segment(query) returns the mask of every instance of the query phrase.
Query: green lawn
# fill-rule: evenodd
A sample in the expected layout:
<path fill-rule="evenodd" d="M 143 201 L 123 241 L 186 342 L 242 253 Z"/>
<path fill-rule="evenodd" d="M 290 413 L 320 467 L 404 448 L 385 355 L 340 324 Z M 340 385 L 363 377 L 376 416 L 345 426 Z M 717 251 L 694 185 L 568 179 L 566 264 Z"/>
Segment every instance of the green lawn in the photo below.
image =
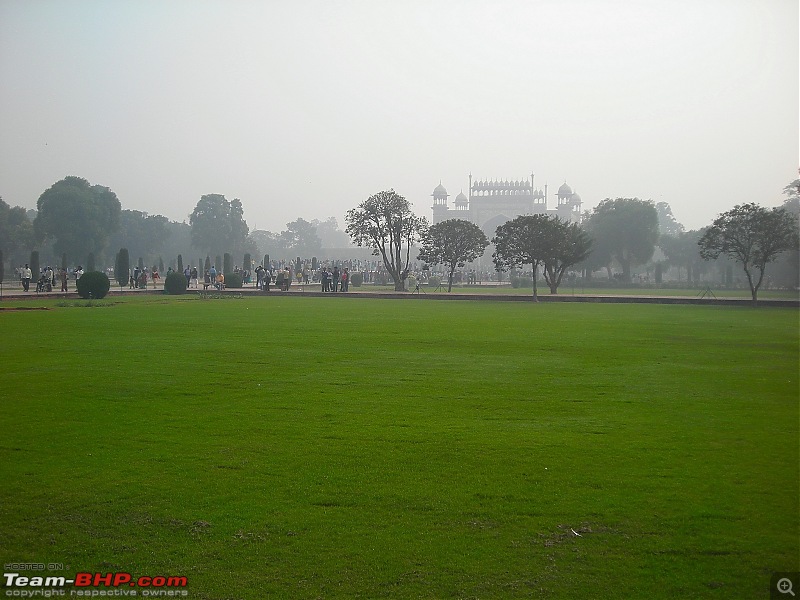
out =
<path fill-rule="evenodd" d="M 64 562 L 69 571 L 130 571 L 137 575 L 185 575 L 191 598 L 755 598 L 766 597 L 772 571 L 800 571 L 798 310 L 654 305 L 549 304 L 275 297 L 205 300 L 154 296 L 107 300 L 90 309 L 77 302 L 25 302 L 53 307 L 46 311 L 0 311 L 2 394 L 0 398 L 0 553 L 4 562 Z"/>

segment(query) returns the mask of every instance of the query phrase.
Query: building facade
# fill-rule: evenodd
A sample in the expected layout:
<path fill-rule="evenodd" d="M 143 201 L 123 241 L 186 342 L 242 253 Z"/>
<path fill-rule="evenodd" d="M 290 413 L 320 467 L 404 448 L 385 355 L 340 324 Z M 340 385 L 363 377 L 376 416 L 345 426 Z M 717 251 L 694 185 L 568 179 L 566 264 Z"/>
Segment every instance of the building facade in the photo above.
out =
<path fill-rule="evenodd" d="M 478 225 L 491 240 L 497 227 L 521 215 L 546 214 L 556 216 L 565 221 L 579 223 L 581 218 L 581 197 L 565 182 L 559 188 L 556 195 L 556 207 L 548 208 L 548 186 L 544 185 L 544 190 L 534 188 L 534 174 L 530 175 L 530 180 L 473 180 L 470 173 L 468 191 L 469 195 L 465 197 L 463 190 L 455 197 L 452 207 L 448 201 L 449 194 L 441 183 L 433 190 L 433 224 L 449 219 L 463 219 Z"/>

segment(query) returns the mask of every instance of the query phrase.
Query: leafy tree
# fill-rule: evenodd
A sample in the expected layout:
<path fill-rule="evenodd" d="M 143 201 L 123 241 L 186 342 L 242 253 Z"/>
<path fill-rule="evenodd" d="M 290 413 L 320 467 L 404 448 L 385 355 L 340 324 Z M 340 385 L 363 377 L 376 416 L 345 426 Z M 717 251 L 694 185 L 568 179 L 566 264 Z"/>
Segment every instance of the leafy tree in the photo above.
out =
<path fill-rule="evenodd" d="M 182 254 L 178 254 L 177 259 L 177 270 L 179 273 L 183 273 L 184 269 Z"/>
<path fill-rule="evenodd" d="M 130 269 L 129 252 L 127 248 L 120 248 L 116 258 L 114 274 L 119 286 L 122 287 L 129 282 L 129 275 Z"/>
<path fill-rule="evenodd" d="M 645 263 L 652 257 L 659 234 L 657 210 L 651 201 L 644 201 L 637 198 L 604 199 L 593 211 L 587 223 L 587 228 L 601 252 L 605 252 L 622 267 L 624 281 L 631 282 L 631 267 Z"/>
<path fill-rule="evenodd" d="M 228 201 L 224 195 L 214 194 L 202 195 L 190 216 L 191 236 L 192 243 L 195 247 L 210 253 L 222 253 L 226 251 L 242 251 L 248 236 L 248 227 L 243 218 L 243 208 L 240 199 Z"/>
<path fill-rule="evenodd" d="M 357 207 L 348 211 L 345 218 L 347 224 L 346 231 L 356 245 L 371 247 L 373 255 L 382 257 L 386 269 L 393 279 L 396 291 L 403 291 L 410 269 L 409 265 L 412 247 L 427 229 L 427 220 L 423 217 L 418 217 L 412 213 L 409 201 L 391 189 L 371 196 Z"/>
<path fill-rule="evenodd" d="M 701 256 L 706 259 L 715 259 L 724 254 L 742 265 L 750 287 L 753 303 L 757 303 L 757 294 L 763 280 L 766 265 L 772 261 L 781 253 L 798 248 L 798 228 L 797 219 L 783 208 L 767 209 L 752 202 L 736 206 L 732 209 L 719 215 L 698 242 Z"/>
<path fill-rule="evenodd" d="M 307 257 L 319 253 L 322 247 L 322 243 L 316 231 L 316 227 L 311 223 L 299 217 L 297 220 L 287 224 L 287 229 L 280 234 L 281 241 L 283 248 L 291 254 Z"/>
<path fill-rule="evenodd" d="M 211 266 L 210 259 L 211 258 L 207 255 L 205 259 L 204 265 L 204 269 L 205 271 L 209 271 Z"/>
<path fill-rule="evenodd" d="M 590 237 L 578 224 L 565 222 L 556 217 L 552 217 L 547 225 L 552 230 L 548 237 L 551 244 L 550 253 L 543 258 L 544 276 L 552 294 L 557 294 L 558 288 L 567 269 L 585 260 L 591 254 L 592 241 Z"/>
<path fill-rule="evenodd" d="M 666 235 L 675 236 L 684 231 L 684 226 L 676 220 L 668 203 L 663 201 L 656 204 L 659 231 L 660 235 Z"/>
<path fill-rule="evenodd" d="M 120 216 L 120 226 L 118 231 L 111 237 L 109 245 L 113 248 L 128 248 L 130 255 L 135 256 L 142 256 L 149 261 L 160 253 L 166 254 L 165 248 L 170 239 L 170 222 L 166 217 L 159 215 L 149 215 L 144 212 L 133 210 L 122 210 Z"/>
<path fill-rule="evenodd" d="M 346 232 L 340 230 L 337 219 L 332 216 L 324 221 L 320 221 L 316 219 L 312 220 L 311 224 L 316 228 L 316 232 L 321 242 L 323 248 L 345 248 L 350 246 L 350 239 Z"/>
<path fill-rule="evenodd" d="M 225 253 L 223 259 L 223 273 L 226 275 L 233 272 L 233 268 L 232 259 L 230 253 Z"/>
<path fill-rule="evenodd" d="M 468 221 L 460 219 L 449 219 L 431 226 L 421 239 L 422 243 L 418 259 L 434 265 L 443 264 L 449 269 L 448 286 L 448 293 L 452 288 L 453 275 L 456 267 L 463 267 L 467 262 L 471 262 L 482 255 L 489 243 L 487 237 L 478 226 Z"/>
<path fill-rule="evenodd" d="M 687 282 L 692 283 L 692 274 L 697 274 L 701 269 L 703 261 L 697 243 L 702 236 L 704 232 L 703 230 L 691 230 L 690 232 L 682 231 L 674 235 L 668 235 L 662 234 L 659 239 L 659 246 L 667 258 L 669 264 L 678 268 L 678 279 L 680 282 L 680 269 L 686 269 L 687 275 Z"/>
<path fill-rule="evenodd" d="M 34 232 L 32 223 L 28 217 L 26 209 L 18 206 L 12 208 L 0 198 L 0 241 L 7 253 L 7 257 L 13 262 L 16 257 L 18 262 L 23 262 L 22 254 L 30 251 L 34 244 Z"/>
<path fill-rule="evenodd" d="M 567 268 L 584 260 L 590 254 L 591 240 L 588 235 L 575 224 L 570 225 L 554 216 L 538 214 L 520 216 L 498 227 L 493 241 L 495 245 L 494 262 L 498 270 L 503 271 L 531 265 L 533 272 L 533 292 L 534 300 L 538 300 L 537 280 L 539 267 L 544 266 L 545 278 L 552 293 L 557 293 L 557 289 Z"/>
<path fill-rule="evenodd" d="M 40 239 L 54 239 L 53 248 L 57 255 L 64 252 L 73 257 L 86 256 L 90 253 L 100 254 L 107 246 L 110 235 L 118 229 L 121 210 L 120 202 L 115 194 L 109 188 L 98 185 L 90 185 L 88 181 L 79 177 L 69 176 L 53 185 L 40 196 L 37 202 L 38 213 L 34 222 L 34 230 Z"/>

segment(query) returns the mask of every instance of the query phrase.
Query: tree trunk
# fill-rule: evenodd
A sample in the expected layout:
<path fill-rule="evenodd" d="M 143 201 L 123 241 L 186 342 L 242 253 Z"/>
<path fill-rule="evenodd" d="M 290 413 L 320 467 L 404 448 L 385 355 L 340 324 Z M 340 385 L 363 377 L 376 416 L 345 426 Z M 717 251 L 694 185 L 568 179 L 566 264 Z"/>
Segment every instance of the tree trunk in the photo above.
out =
<path fill-rule="evenodd" d="M 451 292 L 453 279 L 454 268 L 453 267 L 450 271 L 449 276 L 448 289 L 448 293 L 450 293 Z"/>
<path fill-rule="evenodd" d="M 533 267 L 532 280 L 533 280 L 532 284 L 533 288 L 533 301 L 538 303 L 537 286 L 538 265 L 534 263 Z"/>

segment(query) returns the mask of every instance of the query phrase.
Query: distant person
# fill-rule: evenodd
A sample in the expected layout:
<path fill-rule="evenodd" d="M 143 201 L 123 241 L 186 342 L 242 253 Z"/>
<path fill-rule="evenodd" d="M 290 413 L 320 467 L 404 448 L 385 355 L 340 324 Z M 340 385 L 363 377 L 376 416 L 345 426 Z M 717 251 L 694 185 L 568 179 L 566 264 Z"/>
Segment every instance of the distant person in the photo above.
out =
<path fill-rule="evenodd" d="M 32 273 L 27 262 L 24 267 L 21 271 L 21 275 L 22 285 L 25 292 L 28 292 L 32 276 Z"/>
<path fill-rule="evenodd" d="M 185 268 L 183 273 L 185 277 L 186 281 L 186 288 L 188 289 L 190 286 L 191 275 L 191 271 L 189 266 L 185 267 Z"/>
<path fill-rule="evenodd" d="M 66 268 L 61 268 L 59 272 L 59 277 L 61 284 L 61 292 L 68 292 L 68 274 Z"/>
<path fill-rule="evenodd" d="M 192 267 L 190 274 L 190 281 L 194 282 L 194 287 L 197 288 L 198 286 L 198 271 L 196 267 Z"/>
<path fill-rule="evenodd" d="M 347 292 L 349 288 L 349 275 L 348 270 L 349 269 L 345 268 L 342 273 L 341 278 L 341 292 Z"/>
<path fill-rule="evenodd" d="M 340 279 L 340 272 L 338 266 L 334 266 L 332 274 L 332 278 L 331 282 L 332 288 L 331 292 L 337 292 Z"/>

